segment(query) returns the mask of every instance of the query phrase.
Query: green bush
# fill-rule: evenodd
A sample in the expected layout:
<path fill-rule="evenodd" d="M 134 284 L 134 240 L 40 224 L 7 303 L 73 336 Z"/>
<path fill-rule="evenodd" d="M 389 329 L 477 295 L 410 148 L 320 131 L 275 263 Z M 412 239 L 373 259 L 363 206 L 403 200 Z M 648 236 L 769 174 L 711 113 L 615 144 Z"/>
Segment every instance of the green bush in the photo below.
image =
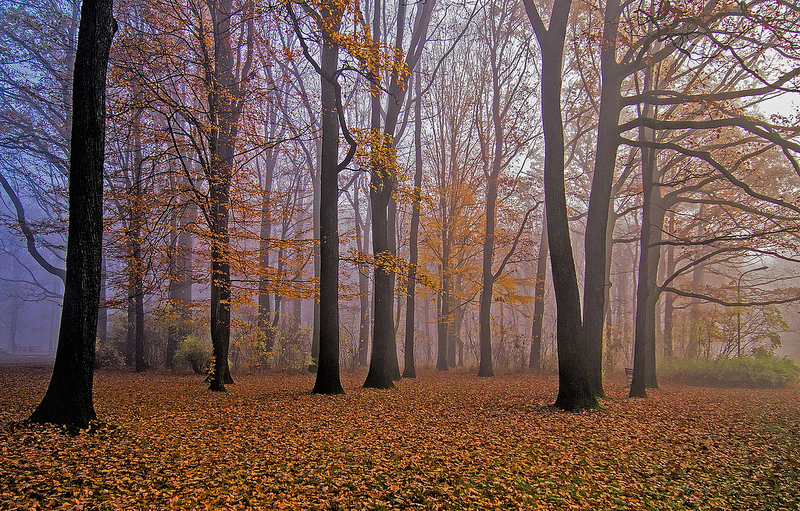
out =
<path fill-rule="evenodd" d="M 117 368 L 122 367 L 125 363 L 125 358 L 115 346 L 111 343 L 100 344 L 98 341 L 96 348 L 95 359 L 95 368 L 109 368 L 107 367 Z"/>
<path fill-rule="evenodd" d="M 767 388 L 787 386 L 797 381 L 800 376 L 800 368 L 788 357 L 778 358 L 767 356 L 758 356 L 719 360 L 698 361 L 694 360 L 677 360 L 666 363 L 662 366 L 662 377 L 669 380 L 685 383 L 714 386 L 733 387 Z"/>
<path fill-rule="evenodd" d="M 212 351 L 209 343 L 195 336 L 191 335 L 181 341 L 178 347 L 176 358 L 177 362 L 189 365 L 196 374 L 206 374 L 210 366 L 212 357 Z"/>

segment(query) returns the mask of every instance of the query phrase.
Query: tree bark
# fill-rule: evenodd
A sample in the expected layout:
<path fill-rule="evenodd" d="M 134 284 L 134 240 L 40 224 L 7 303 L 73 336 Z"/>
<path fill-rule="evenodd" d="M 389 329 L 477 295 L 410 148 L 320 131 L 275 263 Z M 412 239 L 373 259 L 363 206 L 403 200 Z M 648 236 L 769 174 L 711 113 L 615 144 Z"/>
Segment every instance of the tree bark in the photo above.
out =
<path fill-rule="evenodd" d="M 606 290 L 608 279 L 606 268 L 607 251 L 606 246 L 610 201 L 619 142 L 618 129 L 621 101 L 620 91 L 622 76 L 616 58 L 616 45 L 620 12 L 620 0 L 608 0 L 605 7 L 604 26 L 601 54 L 601 94 L 597 136 L 597 145 L 585 236 L 585 262 L 583 318 L 583 334 L 587 349 L 587 368 L 592 389 L 596 396 L 604 396 L 602 379 L 603 341 Z"/>
<path fill-rule="evenodd" d="M 541 352 L 545 299 L 548 251 L 548 240 L 546 224 L 547 220 L 546 213 L 543 217 L 542 229 L 537 262 L 537 269 L 534 296 L 534 308 L 532 330 L 531 350 L 529 360 L 529 369 L 537 372 L 541 371 Z"/>
<path fill-rule="evenodd" d="M 672 293 L 666 293 L 665 297 L 664 312 L 664 350 L 663 355 L 665 359 L 669 360 L 674 358 L 673 324 L 675 295 Z M 665 275 L 671 275 L 675 272 L 676 264 L 674 253 L 674 246 L 669 245 L 666 250 L 666 270 Z M 669 232 L 675 233 L 674 215 L 670 214 L 669 223 Z"/>
<path fill-rule="evenodd" d="M 339 29 L 341 21 L 341 12 L 333 12 L 334 7 L 324 4 L 322 10 L 322 17 L 329 26 L 322 28 L 321 72 L 321 92 L 322 110 L 321 115 L 322 141 L 320 181 L 320 277 L 319 352 L 317 372 L 313 393 L 322 394 L 344 394 L 340 380 L 338 286 L 339 262 L 338 205 L 338 177 L 339 121 L 337 107 L 337 92 L 332 81 L 338 67 L 338 47 L 333 36 Z"/>
<path fill-rule="evenodd" d="M 396 207 L 393 194 L 396 182 L 395 169 L 373 166 L 372 171 L 371 201 L 373 254 L 376 260 L 374 275 L 373 344 L 369 371 L 364 387 L 390 388 L 392 380 L 400 378 L 393 315 L 395 275 L 381 260 L 390 263 L 396 256 L 395 227 Z M 397 72 L 393 72 L 389 88 L 389 98 L 380 147 L 382 151 L 394 151 L 396 129 L 400 110 L 405 100 L 406 90 Z M 435 1 L 431 0 L 419 5 L 405 63 L 408 70 L 413 72 L 418 62 L 425 44 L 427 31 Z M 404 34 L 407 3 L 401 2 L 398 8 L 395 47 L 402 48 Z M 373 13 L 373 39 L 380 42 L 380 17 L 384 11 L 380 2 L 376 0 Z M 380 106 L 376 97 L 373 104 L 372 126 L 377 139 L 380 123 Z"/>
<path fill-rule="evenodd" d="M 370 322 L 370 304 L 369 283 L 367 274 L 363 271 L 359 270 L 358 278 L 360 301 L 359 333 L 358 350 L 357 357 L 359 366 L 366 367 L 368 363 L 368 353 Z M 361 214 L 359 200 L 359 186 L 356 184 L 353 198 L 355 213 L 357 251 L 362 255 L 366 253 L 369 244 L 366 236 L 369 226 L 365 227 Z"/>
<path fill-rule="evenodd" d="M 44 398 L 28 420 L 39 423 L 54 423 L 85 429 L 91 420 L 96 419 L 92 396 L 93 372 L 101 274 L 103 215 L 103 173 L 105 134 L 105 94 L 107 67 L 112 39 L 117 27 L 113 14 L 113 0 L 84 0 L 82 7 L 74 74 L 69 187 L 69 217 L 65 288 L 59 339 L 52 377 Z"/>
<path fill-rule="evenodd" d="M 409 251 L 410 265 L 408 273 L 407 296 L 404 366 L 403 378 L 416 378 L 416 372 L 414 347 L 416 285 L 418 258 L 418 247 L 422 175 L 422 144 L 421 140 L 422 128 L 421 103 L 421 80 L 417 76 L 415 82 L 416 101 L 414 107 L 415 122 L 414 131 L 415 161 L 414 188 L 412 199 L 412 213 L 410 231 Z"/>
<path fill-rule="evenodd" d="M 230 190 L 238 130 L 238 125 L 242 107 L 244 82 L 249 79 L 252 54 L 253 16 L 244 21 L 248 36 L 242 67 L 240 71 L 241 81 L 237 83 L 234 73 L 234 58 L 231 39 L 231 22 L 234 12 L 233 0 L 207 0 L 213 26 L 214 50 L 214 66 L 211 76 L 207 77 L 209 88 L 209 107 L 212 126 L 209 143 L 211 155 L 210 159 L 209 178 L 211 249 L 211 334 L 214 356 L 214 367 L 210 382 L 209 389 L 215 391 L 225 391 L 225 385 L 233 383 L 228 360 L 230 340 L 231 296 L 230 243 L 229 224 Z M 251 10 L 253 4 L 248 2 L 246 9 Z"/>
<path fill-rule="evenodd" d="M 559 390 L 555 406 L 570 411 L 596 407 L 597 402 L 589 381 L 586 366 L 585 345 L 582 338 L 581 307 L 569 230 L 564 179 L 564 137 L 561 110 L 561 93 L 564 43 L 571 4 L 571 0 L 555 0 L 551 17 L 549 30 L 545 28 L 532 0 L 523 0 L 542 52 L 541 95 L 542 120 L 545 139 L 544 177 L 550 257 L 557 308 L 557 335 L 559 370 Z"/>
<path fill-rule="evenodd" d="M 640 241 L 640 259 L 638 273 L 634 347 L 634 370 L 630 390 L 630 397 L 647 398 L 646 389 L 655 376 L 649 374 L 652 369 L 654 373 L 654 355 L 652 368 L 650 362 L 650 350 L 655 351 L 655 305 L 658 297 L 655 292 L 658 263 L 652 252 L 660 249 L 651 246 L 657 235 L 654 223 L 654 206 L 656 190 L 655 183 L 655 153 L 653 149 L 642 147 L 641 155 L 643 199 L 642 204 L 642 219 Z M 639 129 L 639 138 L 648 141 L 653 141 L 653 130 L 643 127 Z M 642 113 L 643 116 L 652 116 L 654 110 L 648 104 Z M 649 68 L 646 74 L 646 89 L 651 87 Z"/>

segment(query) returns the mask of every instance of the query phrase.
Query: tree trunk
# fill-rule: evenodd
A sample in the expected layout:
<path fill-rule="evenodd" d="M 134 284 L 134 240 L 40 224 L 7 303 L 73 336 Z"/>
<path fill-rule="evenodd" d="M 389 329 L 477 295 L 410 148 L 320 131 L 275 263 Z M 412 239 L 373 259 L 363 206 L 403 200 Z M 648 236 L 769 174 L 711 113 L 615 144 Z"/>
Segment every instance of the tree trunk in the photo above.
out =
<path fill-rule="evenodd" d="M 249 70 L 252 59 L 252 42 L 248 40 L 243 67 L 239 72 L 242 82 L 237 83 L 234 74 L 234 56 L 231 45 L 231 21 L 234 11 L 233 0 L 207 0 L 213 26 L 214 48 L 214 69 L 209 78 L 209 106 L 211 121 L 209 182 L 211 246 L 211 335 L 214 354 L 214 367 L 209 386 L 210 390 L 225 391 L 225 385 L 233 383 L 229 367 L 228 356 L 230 340 L 231 299 L 230 241 L 229 221 L 230 191 L 242 97 L 243 82 L 249 79 Z M 251 38 L 253 30 L 252 16 L 245 23 Z"/>
<path fill-rule="evenodd" d="M 647 398 L 646 389 L 656 376 L 649 374 L 651 369 L 649 350 L 655 350 L 655 306 L 656 302 L 655 283 L 658 263 L 652 252 L 659 249 L 651 246 L 655 240 L 657 226 L 654 225 L 655 178 L 655 153 L 652 149 L 643 147 L 641 151 L 643 199 L 642 206 L 642 219 L 640 241 L 640 259 L 638 275 L 634 347 L 634 370 L 630 390 L 630 397 Z M 654 139 L 652 130 L 648 128 L 639 128 L 639 138 L 649 142 Z M 647 105 L 642 113 L 642 116 L 652 117 L 652 107 Z M 646 88 L 650 88 L 650 69 L 646 74 Z"/>
<path fill-rule="evenodd" d="M 605 22 L 601 55 L 601 79 L 602 83 L 595 163 L 587 219 L 585 239 L 585 262 L 583 320 L 583 333 L 586 346 L 590 385 L 596 396 L 604 396 L 602 379 L 603 341 L 606 290 L 608 279 L 606 272 L 607 249 L 606 244 L 609 212 L 619 138 L 618 127 L 621 104 L 621 73 L 616 58 L 616 46 L 620 9 L 619 0 L 608 0 L 605 9 Z"/>
<path fill-rule="evenodd" d="M 545 302 L 546 276 L 548 253 L 548 240 L 546 224 L 546 213 L 543 217 L 542 229 L 537 262 L 537 269 L 534 296 L 534 308 L 532 330 L 531 350 L 529 360 L 529 369 L 537 372 L 541 371 L 541 354 L 542 336 Z"/>
<path fill-rule="evenodd" d="M 336 104 L 336 89 L 331 81 L 336 72 L 338 61 L 338 47 L 332 36 L 338 31 L 341 20 L 341 11 L 337 14 L 330 11 L 331 7 L 325 4 L 322 15 L 324 20 L 332 25 L 322 30 L 323 35 L 321 61 L 322 76 L 321 81 L 322 111 L 321 115 L 322 141 L 320 183 L 320 274 L 319 355 L 315 385 L 312 392 L 318 394 L 340 394 L 344 393 L 340 380 L 338 286 L 339 262 L 338 205 L 338 180 L 339 164 L 338 157 L 339 135 L 339 123 Z"/>
<path fill-rule="evenodd" d="M 372 169 L 371 203 L 373 252 L 376 262 L 374 277 L 373 342 L 369 372 L 364 387 L 388 388 L 394 385 L 390 381 L 400 379 L 393 315 L 395 276 L 381 260 L 388 263 L 396 257 L 396 244 L 395 231 L 396 205 L 393 192 L 396 184 L 395 169 L 373 164 Z M 394 161 L 395 135 L 399 114 L 405 100 L 406 90 L 398 73 L 393 71 L 389 88 L 389 98 L 380 147 L 381 151 L 391 155 L 390 159 Z M 426 40 L 426 35 L 435 1 L 431 0 L 418 5 L 417 16 L 411 36 L 411 42 L 405 63 L 408 70 L 413 72 L 419 59 Z M 407 3 L 400 2 L 397 13 L 397 31 L 395 39 L 395 48 L 403 48 Z M 385 10 L 380 1 L 376 0 L 373 13 L 373 39 L 376 43 L 381 41 L 381 16 Z M 374 97 L 371 123 L 376 139 L 380 130 L 380 108 L 379 99 Z"/>
<path fill-rule="evenodd" d="M 437 364 L 437 370 L 448 370 L 449 366 L 448 362 L 449 336 L 450 330 L 448 327 L 451 320 L 451 284 L 452 278 L 449 267 L 450 259 L 450 241 L 447 234 L 447 229 L 443 227 L 442 246 L 442 251 L 441 284 L 437 314 L 437 339 L 438 343 Z"/>
<path fill-rule="evenodd" d="M 392 379 L 392 359 L 390 351 L 393 345 L 391 341 L 394 334 L 392 308 L 394 296 L 392 286 L 391 270 L 393 255 L 390 251 L 388 240 L 388 205 L 392 192 L 391 179 L 383 173 L 373 171 L 372 184 L 370 193 L 372 205 L 372 228 L 373 250 L 375 255 L 373 341 L 369 371 L 363 387 L 372 388 L 390 388 L 394 386 Z"/>
<path fill-rule="evenodd" d="M 143 159 L 139 115 L 134 119 L 133 130 L 134 160 L 130 206 L 130 265 L 132 293 L 134 314 L 134 356 L 136 372 L 143 372 L 148 366 L 145 360 L 144 317 L 144 279 L 146 270 L 143 258 L 142 247 L 142 231 L 145 220 L 145 201 L 143 185 Z"/>
<path fill-rule="evenodd" d="M 409 253 L 410 265 L 408 273 L 407 296 L 404 366 L 403 378 L 416 378 L 416 372 L 414 350 L 416 282 L 417 266 L 419 261 L 418 246 L 422 176 L 422 144 L 421 139 L 422 127 L 421 104 L 421 80 L 417 76 L 415 82 L 416 101 L 414 107 L 415 120 L 414 133 L 415 159 L 414 189 L 412 199 L 412 213 L 410 230 Z"/>
<path fill-rule="evenodd" d="M 312 373 L 317 372 L 320 346 L 320 295 L 319 284 L 316 285 L 313 310 L 313 323 L 311 353 L 311 362 L 307 370 Z M 313 201 L 312 208 L 314 239 L 321 240 L 320 226 L 321 220 L 321 187 L 319 175 L 319 170 L 312 171 Z M 321 276 L 321 261 L 320 244 L 316 243 L 314 249 L 314 272 L 317 284 L 320 280 Z M 322 146 L 318 140 L 317 145 L 318 154 L 322 154 Z M 318 168 L 321 168 L 321 158 L 318 164 Z"/>
<path fill-rule="evenodd" d="M 368 354 L 370 306 L 369 283 L 367 275 L 365 272 L 359 269 L 358 276 L 360 303 L 359 332 L 358 351 L 357 355 L 359 367 L 366 367 L 368 362 Z M 368 240 L 366 236 L 367 231 L 362 220 L 359 201 L 359 186 L 355 185 L 353 200 L 355 207 L 356 237 L 357 249 L 360 255 L 366 254 L 368 245 Z"/>
<path fill-rule="evenodd" d="M 578 410 L 596 407 L 597 402 L 588 378 L 585 356 L 585 345 L 582 338 L 581 307 L 569 230 L 564 179 L 564 138 L 561 111 L 561 95 L 563 51 L 571 0 L 555 0 L 549 30 L 545 30 L 532 0 L 525 0 L 525 6 L 533 26 L 542 51 L 541 96 L 542 119 L 545 141 L 544 181 L 550 257 L 557 308 L 557 336 L 559 371 L 559 392 L 554 406 L 567 410 Z"/>
<path fill-rule="evenodd" d="M 112 0 L 84 0 L 81 10 L 81 17 L 75 63 L 73 94 L 73 115 L 70 160 L 68 243 L 67 249 L 65 289 L 58 345 L 52 377 L 44 398 L 28 420 L 39 423 L 55 423 L 84 429 L 96 417 L 92 396 L 93 372 L 101 274 L 103 218 L 103 171 L 105 135 L 105 92 L 107 67 L 111 43 L 117 25 L 113 17 Z"/>
<path fill-rule="evenodd" d="M 664 350 L 663 355 L 665 359 L 669 360 L 674 358 L 673 327 L 673 322 L 675 307 L 674 308 L 675 296 L 673 293 L 666 293 L 665 297 L 664 312 Z M 673 274 L 676 267 L 676 263 L 674 255 L 674 246 L 671 245 L 666 248 L 666 268 L 665 275 L 669 276 Z M 674 215 L 670 214 L 669 223 L 669 233 L 675 233 Z"/>
<path fill-rule="evenodd" d="M 259 263 L 262 276 L 259 281 L 258 294 L 257 325 L 257 332 L 258 340 L 263 343 L 263 348 L 267 356 L 267 363 L 274 365 L 273 352 L 275 331 L 271 324 L 270 283 L 266 275 L 270 265 L 270 244 L 269 239 L 271 235 L 272 220 L 271 216 L 272 188 L 277 155 L 273 149 L 265 157 L 265 173 L 262 185 L 262 198 L 259 237 Z"/>
<path fill-rule="evenodd" d="M 97 341 L 100 346 L 107 346 L 108 314 L 108 310 L 105 304 L 106 298 L 106 264 L 107 260 L 103 256 L 101 266 L 101 278 L 100 295 L 99 299 L 100 303 L 98 310 Z"/>

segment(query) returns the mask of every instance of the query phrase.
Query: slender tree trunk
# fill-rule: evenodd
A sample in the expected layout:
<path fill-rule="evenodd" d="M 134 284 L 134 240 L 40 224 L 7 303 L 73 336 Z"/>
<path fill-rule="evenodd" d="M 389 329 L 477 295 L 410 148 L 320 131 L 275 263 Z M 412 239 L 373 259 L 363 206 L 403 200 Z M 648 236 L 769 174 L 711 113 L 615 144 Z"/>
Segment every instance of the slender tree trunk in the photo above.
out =
<path fill-rule="evenodd" d="M 541 97 L 542 119 L 545 141 L 544 181 L 550 257 L 557 308 L 557 336 L 559 371 L 559 392 L 554 406 L 567 410 L 578 410 L 596 407 L 597 402 L 590 383 L 586 367 L 585 345 L 582 338 L 581 307 L 571 243 L 567 212 L 564 176 L 564 138 L 561 111 L 561 97 L 563 52 L 571 0 L 555 0 L 549 27 L 546 31 L 532 1 L 525 0 L 525 6 L 535 31 L 542 52 Z"/>
<path fill-rule="evenodd" d="M 369 283 L 367 275 L 364 271 L 360 270 L 358 278 L 359 284 L 360 306 L 359 331 L 358 351 L 357 356 L 359 366 L 366 367 L 368 362 L 368 354 L 370 306 Z M 368 241 L 365 235 L 367 231 L 362 220 L 359 201 L 359 186 L 356 184 L 354 191 L 353 201 L 355 206 L 356 236 L 357 249 L 360 254 L 365 254 L 368 246 Z"/>
<path fill-rule="evenodd" d="M 105 304 L 106 298 L 106 259 L 104 256 L 102 259 L 101 267 L 100 305 L 98 311 L 97 338 L 99 346 L 107 346 L 108 309 Z"/>
<path fill-rule="evenodd" d="M 529 360 L 529 369 L 537 372 L 541 371 L 541 357 L 542 335 L 545 304 L 545 297 L 548 251 L 548 240 L 546 224 L 546 213 L 543 217 L 542 229 L 537 262 L 537 269 L 534 296 L 534 311 L 533 316 L 531 348 Z"/>
<path fill-rule="evenodd" d="M 28 420 L 39 423 L 53 423 L 83 428 L 96 418 L 92 395 L 94 357 L 101 275 L 103 215 L 103 168 L 105 144 L 105 94 L 107 67 L 111 43 L 116 27 L 111 0 L 84 0 L 81 9 L 81 17 L 75 63 L 73 93 L 73 118 L 71 134 L 69 196 L 69 217 L 65 288 L 59 339 L 52 376 L 44 398 Z"/>
<path fill-rule="evenodd" d="M 320 292 L 318 283 L 315 292 L 313 314 L 313 324 L 311 354 L 312 362 L 309 364 L 308 371 L 312 373 L 317 372 L 320 346 Z M 314 240 L 321 240 L 320 224 L 321 226 L 321 187 L 320 178 L 313 175 L 314 173 L 319 174 L 319 170 L 312 173 L 313 198 L 312 211 L 314 226 Z M 314 249 L 314 270 L 316 282 L 319 282 L 321 278 L 321 259 L 320 244 L 316 243 Z M 317 153 L 321 155 L 322 151 L 321 142 L 317 142 Z M 321 170 L 321 158 L 317 165 Z"/>
<path fill-rule="evenodd" d="M 655 239 L 654 210 L 655 192 L 654 180 L 655 174 L 655 154 L 652 149 L 642 147 L 641 152 L 643 199 L 640 244 L 640 259 L 638 275 L 634 348 L 634 371 L 630 391 L 630 397 L 647 398 L 646 389 L 655 375 L 650 375 L 649 349 L 655 349 L 654 340 L 655 336 L 654 311 L 656 300 L 655 286 L 653 273 L 657 273 L 657 260 L 652 254 L 656 249 L 651 245 Z M 640 127 L 639 134 L 640 139 L 650 141 L 654 139 L 652 129 Z M 652 107 L 646 106 L 642 116 L 652 117 Z M 651 86 L 649 68 L 646 77 L 646 87 Z"/>
<path fill-rule="evenodd" d="M 671 293 L 665 293 L 664 316 L 664 358 L 668 360 L 674 358 L 673 330 L 675 294 Z M 674 255 L 674 246 L 669 245 L 666 250 L 666 268 L 665 275 L 669 276 L 673 274 L 676 267 L 676 263 Z M 675 233 L 674 215 L 670 214 L 669 221 L 669 232 Z"/>
<path fill-rule="evenodd" d="M 265 157 L 265 172 L 262 185 L 262 192 L 261 215 L 259 237 L 259 260 L 262 276 L 259 282 L 258 292 L 257 333 L 259 341 L 263 342 L 263 348 L 267 356 L 268 363 L 272 365 L 275 331 L 271 324 L 270 283 L 266 275 L 270 265 L 270 241 L 272 222 L 271 212 L 272 208 L 272 188 L 277 155 L 273 150 Z"/>
<path fill-rule="evenodd" d="M 607 0 L 605 8 L 605 21 L 601 54 L 601 80 L 602 84 L 597 136 L 597 145 L 585 236 L 585 262 L 583 320 L 584 341 L 587 347 L 587 355 L 590 384 L 595 395 L 604 396 L 602 379 L 603 331 L 607 282 L 606 265 L 607 254 L 606 245 L 609 212 L 617 151 L 619 143 L 618 126 L 621 107 L 621 75 L 616 58 L 616 45 L 620 12 L 620 0 Z"/>
<path fill-rule="evenodd" d="M 408 273 L 405 341 L 404 378 L 416 378 L 416 372 L 414 350 L 416 284 L 417 266 L 419 262 L 418 253 L 418 246 L 422 177 L 422 144 L 421 139 L 422 127 L 421 104 L 421 81 L 418 76 L 415 80 L 416 101 L 414 107 L 415 120 L 414 133 L 415 159 L 414 190 L 412 198 L 412 213 L 410 231 L 409 251 L 410 265 Z"/>
<path fill-rule="evenodd" d="M 174 320 L 178 323 L 169 328 L 166 351 L 166 368 L 175 369 L 175 355 L 179 341 L 185 339 L 191 331 L 191 306 L 192 296 L 191 292 L 192 278 L 192 237 L 190 229 L 196 218 L 195 206 L 191 203 L 187 203 L 185 208 L 177 219 L 176 232 L 172 253 L 169 289 L 169 297 L 176 316 Z"/>
<path fill-rule="evenodd" d="M 332 25 L 321 30 L 323 35 L 321 61 L 322 76 L 321 81 L 322 107 L 321 121 L 322 129 L 322 142 L 320 182 L 320 272 L 319 357 L 315 385 L 312 392 L 319 394 L 344 394 L 340 381 L 339 338 L 338 282 L 339 266 L 338 199 L 338 180 L 339 164 L 338 157 L 339 135 L 339 122 L 336 104 L 336 89 L 330 80 L 334 77 L 338 64 L 338 47 L 332 36 L 338 32 L 341 21 L 341 12 L 335 13 L 330 11 L 335 8 L 326 3 L 323 7 L 322 18 Z"/>
<path fill-rule="evenodd" d="M 254 29 L 252 15 L 243 14 L 248 37 L 242 67 L 239 71 L 242 80 L 238 83 L 234 75 L 234 55 L 231 45 L 231 19 L 234 13 L 233 0 L 207 0 L 213 26 L 214 50 L 214 69 L 209 78 L 209 106 L 211 121 L 209 182 L 211 243 L 211 334 L 215 363 L 209 386 L 210 390 L 225 391 L 225 384 L 233 384 L 228 359 L 230 342 L 231 298 L 230 242 L 229 225 L 230 189 L 232 179 L 239 119 L 241 112 L 244 82 L 249 79 L 253 48 L 252 37 Z M 253 4 L 247 1 L 245 9 L 252 10 Z"/>
<path fill-rule="evenodd" d="M 142 372 L 147 369 L 144 352 L 145 348 L 144 327 L 144 279 L 146 271 L 142 251 L 142 231 L 145 219 L 145 200 L 143 186 L 143 159 L 139 115 L 134 121 L 133 131 L 134 159 L 130 205 L 130 243 L 131 249 L 130 258 L 132 285 L 132 297 L 133 301 L 135 372 Z"/>
<path fill-rule="evenodd" d="M 448 325 L 451 321 L 452 308 L 451 303 L 451 286 L 452 278 L 449 267 L 450 259 L 450 255 L 449 238 L 443 236 L 442 241 L 443 251 L 442 249 L 441 288 L 439 294 L 439 298 L 437 320 L 437 338 L 438 342 L 437 365 L 437 370 L 448 370 L 449 366 L 448 361 L 449 360 L 448 351 L 450 346 L 449 337 L 450 330 Z"/>
<path fill-rule="evenodd" d="M 453 319 L 451 335 L 454 354 L 456 361 L 455 366 L 464 367 L 463 352 L 464 343 L 461 337 L 465 307 L 463 303 L 453 310 Z M 463 291 L 462 275 L 458 275 L 455 280 L 454 284 L 454 288 L 457 295 L 461 295 Z"/>

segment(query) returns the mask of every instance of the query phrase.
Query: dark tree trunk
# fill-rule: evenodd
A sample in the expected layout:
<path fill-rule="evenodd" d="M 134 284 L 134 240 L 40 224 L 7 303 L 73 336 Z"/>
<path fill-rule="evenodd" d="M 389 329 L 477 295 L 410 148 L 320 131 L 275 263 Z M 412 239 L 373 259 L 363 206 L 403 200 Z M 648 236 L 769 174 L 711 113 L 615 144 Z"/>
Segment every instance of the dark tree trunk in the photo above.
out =
<path fill-rule="evenodd" d="M 587 347 L 587 366 L 590 384 L 595 395 L 604 396 L 602 379 L 603 341 L 606 290 L 608 280 L 606 260 L 608 256 L 606 248 L 609 212 L 617 151 L 619 143 L 618 127 L 621 104 L 621 74 L 616 58 L 616 44 L 620 11 L 619 0 L 608 0 L 605 9 L 605 22 L 601 55 L 601 98 L 597 137 L 597 145 L 585 236 L 585 272 L 584 281 L 583 328 L 584 342 Z"/>
<path fill-rule="evenodd" d="M 341 14 L 332 14 L 325 5 L 322 16 L 331 26 L 322 30 L 323 36 L 321 62 L 322 78 L 321 76 L 322 111 L 321 115 L 322 137 L 320 184 L 320 298 L 319 303 L 320 309 L 319 352 L 317 372 L 313 393 L 322 394 L 340 394 L 344 393 L 340 380 L 338 286 L 339 260 L 338 207 L 338 180 L 339 164 L 338 157 L 339 135 L 339 123 L 336 104 L 336 90 L 331 80 L 337 70 L 338 56 L 338 47 L 331 36 L 339 29 Z"/>
<path fill-rule="evenodd" d="M 107 308 L 105 304 L 106 298 L 106 258 L 103 256 L 101 266 L 101 281 L 98 313 L 97 336 L 97 341 L 100 346 L 107 346 L 107 337 L 108 317 Z"/>
<path fill-rule="evenodd" d="M 400 379 L 393 314 L 395 276 L 386 266 L 379 263 L 381 259 L 393 260 L 396 255 L 395 220 L 396 216 L 396 205 L 393 194 L 396 180 L 395 169 L 373 165 L 372 172 L 371 200 L 373 253 L 376 260 L 374 275 L 373 341 L 369 372 L 364 387 L 387 388 L 393 386 L 390 381 Z M 406 90 L 398 74 L 393 72 L 389 88 L 389 100 L 387 105 L 382 140 L 380 146 L 381 151 L 393 153 L 396 142 L 394 138 L 400 111 L 405 100 Z M 419 59 L 426 40 L 427 30 L 435 0 L 418 5 L 417 15 L 405 63 L 408 70 L 413 72 Z M 397 32 L 395 38 L 395 47 L 403 48 L 407 3 L 400 2 L 397 14 Z M 380 1 L 375 1 L 373 15 L 373 41 L 381 41 L 381 17 L 385 10 Z M 380 129 L 380 105 L 377 96 L 373 101 L 371 124 L 376 136 Z"/>
<path fill-rule="evenodd" d="M 417 76 L 415 82 L 416 101 L 414 106 L 415 118 L 414 135 L 415 157 L 414 191 L 412 198 L 412 213 L 410 231 L 409 251 L 410 265 L 408 274 L 405 342 L 404 378 L 416 378 L 416 372 L 414 350 L 415 320 L 416 279 L 418 260 L 418 246 L 422 175 L 422 145 L 421 138 L 422 128 L 421 105 L 421 80 Z"/>
<path fill-rule="evenodd" d="M 643 196 L 640 244 L 640 259 L 638 271 L 634 348 L 634 370 L 630 390 L 630 397 L 646 398 L 648 384 L 654 376 L 649 375 L 649 352 L 652 337 L 653 349 L 655 336 L 654 311 L 656 302 L 655 281 L 653 274 L 657 272 L 657 260 L 651 253 L 658 249 L 651 246 L 654 236 L 653 212 L 654 204 L 654 179 L 655 155 L 652 149 L 643 147 L 641 151 Z M 639 134 L 640 139 L 653 141 L 652 130 L 640 127 Z M 642 115 L 652 116 L 652 108 L 647 106 Z"/>
<path fill-rule="evenodd" d="M 368 374 L 363 387 L 384 389 L 393 387 L 396 354 L 395 333 L 393 315 L 394 289 L 394 279 L 391 270 L 396 253 L 392 250 L 394 243 L 389 217 L 394 185 L 394 169 L 384 163 L 389 157 L 388 153 L 392 150 L 394 129 L 387 119 L 385 131 L 381 132 L 381 109 L 379 96 L 375 95 L 372 99 L 371 108 L 371 127 L 374 138 L 371 149 L 372 154 L 370 200 L 372 215 L 372 239 L 375 262 L 374 275 L 374 314 L 371 357 Z M 380 0 L 376 0 L 373 6 L 373 39 L 377 45 L 381 40 L 381 17 L 383 10 Z M 405 13 L 405 4 L 401 3 L 402 13 Z"/>
<path fill-rule="evenodd" d="M 564 138 L 561 111 L 561 96 L 563 51 L 571 0 L 555 0 L 549 29 L 545 29 L 532 0 L 525 0 L 525 6 L 535 31 L 542 53 L 541 94 L 542 119 L 545 141 L 544 181 L 550 256 L 557 310 L 557 335 L 559 374 L 559 392 L 554 406 L 567 410 L 578 410 L 596 407 L 597 402 L 589 381 L 586 366 L 586 349 L 582 339 L 581 309 L 568 222 L 564 176 Z"/>
<path fill-rule="evenodd" d="M 139 118 L 138 115 L 133 124 L 134 163 L 130 195 L 130 229 L 129 233 L 130 251 L 129 269 L 130 273 L 133 305 L 134 357 L 134 368 L 136 372 L 143 372 L 148 366 L 145 360 L 144 315 L 144 279 L 146 270 L 143 258 L 142 243 L 142 232 L 145 220 L 145 202 L 143 184 L 143 159 Z"/>
<path fill-rule="evenodd" d="M 81 10 L 81 17 L 75 63 L 73 93 L 73 113 L 70 162 L 69 199 L 69 218 L 65 289 L 58 345 L 52 377 L 45 396 L 28 420 L 39 423 L 55 423 L 84 429 L 96 416 L 92 398 L 93 370 L 101 275 L 103 217 L 103 172 L 105 133 L 105 94 L 107 67 L 111 43 L 117 25 L 113 17 L 113 0 L 84 0 Z"/>
<path fill-rule="evenodd" d="M 390 251 L 388 240 L 388 203 L 391 198 L 392 190 L 391 179 L 383 173 L 373 171 L 372 186 L 370 191 L 372 206 L 372 228 L 373 250 L 376 259 L 374 274 L 374 303 L 373 340 L 369 371 L 363 386 L 371 388 L 393 388 L 392 359 L 390 351 L 393 345 L 392 340 L 394 334 L 392 308 L 394 298 L 391 271 L 393 256 Z"/>
<path fill-rule="evenodd" d="M 541 371 L 541 354 L 543 323 L 544 317 L 547 261 L 548 257 L 548 240 L 546 224 L 546 213 L 543 217 L 542 229 L 537 262 L 537 269 L 534 296 L 534 306 L 531 347 L 529 362 L 529 369 L 537 372 Z"/>
<path fill-rule="evenodd" d="M 244 81 L 249 80 L 252 57 L 252 42 L 253 26 L 252 15 L 244 22 L 249 35 L 242 66 L 239 72 L 242 82 L 237 82 L 234 74 L 234 55 L 231 45 L 231 19 L 234 13 L 233 0 L 207 0 L 213 26 L 214 48 L 214 70 L 208 78 L 209 94 L 209 107 L 211 120 L 209 181 L 211 246 L 211 334 L 214 356 L 214 366 L 210 381 L 209 389 L 215 391 L 225 391 L 225 384 L 233 384 L 228 359 L 230 341 L 231 297 L 230 244 L 229 221 L 230 191 L 239 121 L 241 111 Z M 252 10 L 252 3 L 247 2 L 247 8 Z"/>
<path fill-rule="evenodd" d="M 491 336 L 491 312 L 493 293 L 493 286 L 499 275 L 493 272 L 493 262 L 495 251 L 495 238 L 498 185 L 503 158 L 504 142 L 504 127 L 500 101 L 500 75 L 497 41 L 491 41 L 489 62 L 492 75 L 492 96 L 491 113 L 494 142 L 491 166 L 487 176 L 487 182 L 485 212 L 485 228 L 482 252 L 482 275 L 479 311 L 479 342 L 480 360 L 478 376 L 483 377 L 493 376 Z M 489 16 L 496 16 L 493 11 Z"/>

